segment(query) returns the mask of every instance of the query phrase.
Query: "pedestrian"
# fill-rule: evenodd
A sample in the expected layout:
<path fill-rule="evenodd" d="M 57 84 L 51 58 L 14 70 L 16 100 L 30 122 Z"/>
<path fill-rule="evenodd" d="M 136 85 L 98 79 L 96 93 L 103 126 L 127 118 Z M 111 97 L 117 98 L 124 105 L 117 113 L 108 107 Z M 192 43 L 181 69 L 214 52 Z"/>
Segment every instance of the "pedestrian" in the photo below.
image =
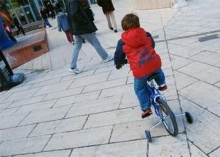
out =
<path fill-rule="evenodd" d="M 15 26 L 16 26 L 17 30 L 17 37 L 19 35 L 20 31 L 24 34 L 22 35 L 25 35 L 25 32 L 22 26 L 15 15 L 16 14 L 11 15 L 13 16 L 13 20 L 12 21 Z"/>
<path fill-rule="evenodd" d="M 46 8 L 42 7 L 41 6 L 39 13 L 40 11 L 40 14 L 44 22 L 44 26 L 46 29 L 46 26 L 52 27 L 48 20 L 48 16 L 46 10 Z"/>
<path fill-rule="evenodd" d="M 83 7 L 87 15 L 91 21 L 94 21 L 94 14 L 88 2 L 88 0 L 79 0 Z"/>
<path fill-rule="evenodd" d="M 143 112 L 141 116 L 144 118 L 152 114 L 150 107 L 151 104 L 150 99 L 150 92 L 147 87 L 146 83 L 149 76 L 153 74 L 158 74 L 159 77 L 155 78 L 155 80 L 158 86 L 160 91 L 166 90 L 167 86 L 165 82 L 165 76 L 161 68 L 162 64 L 160 57 L 154 49 L 155 43 L 150 33 L 145 31 L 141 26 L 140 28 L 139 17 L 132 13 L 124 16 L 121 22 L 122 28 L 125 31 L 121 34 L 121 38 L 118 42 L 114 58 L 115 64 L 117 69 L 120 69 L 125 63 L 125 58 L 127 58 L 132 72 L 134 77 L 134 90 L 139 101 L 141 109 Z"/>
<path fill-rule="evenodd" d="M 109 29 L 114 30 L 115 33 L 117 33 L 117 27 L 115 18 L 114 11 L 115 9 L 113 5 L 112 0 L 97 0 L 97 4 L 101 7 L 102 7 L 103 12 L 105 15 L 107 19 Z"/>
<path fill-rule="evenodd" d="M 63 31 L 65 32 L 67 39 L 70 43 L 74 44 L 74 40 L 72 32 L 70 27 L 68 18 L 67 14 L 63 12 L 61 8 L 58 8 L 57 11 L 58 12 L 57 17 L 58 31 L 61 31 L 59 32 Z"/>
<path fill-rule="evenodd" d="M 12 36 L 12 32 L 8 24 L 5 22 L 3 25 L 5 31 L 11 41 L 17 42 L 17 41 L 13 35 Z"/>
<path fill-rule="evenodd" d="M 53 19 L 55 19 L 55 10 L 53 5 L 49 2 L 48 1 L 46 7 L 48 11 L 48 12 L 49 15 L 47 15 Z"/>
<path fill-rule="evenodd" d="M 66 8 L 70 23 L 71 28 L 75 37 L 75 44 L 74 44 L 72 60 L 70 67 L 70 72 L 77 74 L 81 72 L 77 67 L 77 60 L 79 53 L 80 50 L 82 46 L 83 40 L 84 39 L 90 43 L 95 49 L 99 55 L 103 60 L 104 63 L 108 62 L 112 60 L 113 60 L 113 56 L 109 55 L 108 54 L 104 49 L 97 38 L 94 33 L 97 29 L 93 22 L 89 19 L 83 7 L 79 1 L 80 0 L 65 0 L 65 2 Z"/>

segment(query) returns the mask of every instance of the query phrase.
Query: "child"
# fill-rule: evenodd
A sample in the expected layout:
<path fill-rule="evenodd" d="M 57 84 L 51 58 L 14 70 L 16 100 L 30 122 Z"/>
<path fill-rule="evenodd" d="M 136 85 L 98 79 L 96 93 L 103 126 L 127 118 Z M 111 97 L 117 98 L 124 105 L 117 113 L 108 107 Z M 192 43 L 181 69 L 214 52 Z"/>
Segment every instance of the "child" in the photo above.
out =
<path fill-rule="evenodd" d="M 74 44 L 74 40 L 72 32 L 69 24 L 68 17 L 66 13 L 62 12 L 62 11 L 59 7 L 58 12 L 59 12 L 57 16 L 58 30 L 61 31 L 61 30 L 65 32 L 67 39 L 70 43 Z"/>
<path fill-rule="evenodd" d="M 134 14 L 128 14 L 124 16 L 121 22 L 121 26 L 124 31 L 121 36 L 121 38 L 118 42 L 116 49 L 114 60 L 117 69 L 120 69 L 125 63 L 125 58 L 127 58 L 130 65 L 130 68 L 133 73 L 134 79 L 134 89 L 140 104 L 141 109 L 143 112 L 141 116 L 143 118 L 147 117 L 152 114 L 150 107 L 150 93 L 146 86 L 147 78 L 153 74 L 158 74 L 159 76 L 155 80 L 159 87 L 158 89 L 161 91 L 168 89 L 165 83 L 165 76 L 161 68 L 161 60 L 159 56 L 154 49 L 155 44 L 153 39 L 150 33 L 146 32 L 141 26 L 140 28 L 139 17 Z"/>

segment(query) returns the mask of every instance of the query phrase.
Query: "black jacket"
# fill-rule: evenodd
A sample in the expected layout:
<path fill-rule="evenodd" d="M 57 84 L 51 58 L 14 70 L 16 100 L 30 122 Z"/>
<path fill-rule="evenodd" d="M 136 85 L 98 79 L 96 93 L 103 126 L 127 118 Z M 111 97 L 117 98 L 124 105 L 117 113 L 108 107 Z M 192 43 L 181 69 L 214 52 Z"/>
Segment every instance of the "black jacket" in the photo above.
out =
<path fill-rule="evenodd" d="M 97 0 L 97 4 L 101 7 L 102 7 L 103 12 L 105 15 L 105 13 L 114 11 L 115 9 L 113 5 L 112 0 Z"/>
<path fill-rule="evenodd" d="M 96 31 L 97 31 L 97 29 L 93 22 L 90 20 L 85 11 L 83 7 L 79 1 L 80 0 L 65 0 L 67 14 L 68 14 L 70 24 L 72 31 L 74 35 L 80 35 L 85 34 L 92 33 Z"/>
<path fill-rule="evenodd" d="M 17 18 L 15 16 L 13 19 L 13 23 L 16 27 L 20 27 L 20 24 Z"/>

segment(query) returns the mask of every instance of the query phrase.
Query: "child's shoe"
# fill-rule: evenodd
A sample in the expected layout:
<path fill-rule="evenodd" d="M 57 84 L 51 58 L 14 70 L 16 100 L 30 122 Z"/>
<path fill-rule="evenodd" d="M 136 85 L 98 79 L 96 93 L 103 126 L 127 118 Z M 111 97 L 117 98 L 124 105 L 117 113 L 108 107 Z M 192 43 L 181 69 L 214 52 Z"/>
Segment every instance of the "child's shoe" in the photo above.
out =
<path fill-rule="evenodd" d="M 152 113 L 151 109 L 150 108 L 142 111 L 144 112 L 141 114 L 142 118 L 145 118 L 151 115 Z"/>
<path fill-rule="evenodd" d="M 167 85 L 163 84 L 165 85 L 160 85 L 158 88 L 158 90 L 163 91 L 167 89 Z"/>

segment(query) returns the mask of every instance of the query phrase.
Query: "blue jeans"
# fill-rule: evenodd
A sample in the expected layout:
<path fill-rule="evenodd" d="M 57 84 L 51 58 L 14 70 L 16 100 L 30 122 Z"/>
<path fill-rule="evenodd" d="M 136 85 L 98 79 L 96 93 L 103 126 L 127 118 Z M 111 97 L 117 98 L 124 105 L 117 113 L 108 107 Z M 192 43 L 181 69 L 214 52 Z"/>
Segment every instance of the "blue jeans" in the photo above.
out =
<path fill-rule="evenodd" d="M 83 40 L 84 39 L 90 43 L 95 49 L 99 55 L 103 60 L 107 59 L 108 55 L 107 53 L 101 45 L 99 41 L 95 35 L 94 33 L 88 33 L 90 34 L 76 35 L 75 36 L 75 43 L 74 45 L 72 59 L 71 66 L 69 66 L 73 69 L 78 67 L 77 66 L 76 63 L 78 58 L 79 52 L 82 46 Z"/>
<path fill-rule="evenodd" d="M 134 88 L 137 98 L 138 98 L 141 109 L 141 110 L 145 110 L 149 108 L 150 108 L 151 104 L 150 99 L 150 92 L 147 87 L 147 79 L 150 75 L 154 74 L 158 74 L 160 76 L 156 78 L 155 81 L 158 84 L 156 85 L 161 85 L 165 84 L 165 76 L 161 68 L 152 73 L 141 78 L 134 78 Z"/>
<path fill-rule="evenodd" d="M 48 20 L 49 19 L 43 19 L 44 21 L 44 26 L 45 28 L 48 24 L 49 27 L 52 27 Z"/>

